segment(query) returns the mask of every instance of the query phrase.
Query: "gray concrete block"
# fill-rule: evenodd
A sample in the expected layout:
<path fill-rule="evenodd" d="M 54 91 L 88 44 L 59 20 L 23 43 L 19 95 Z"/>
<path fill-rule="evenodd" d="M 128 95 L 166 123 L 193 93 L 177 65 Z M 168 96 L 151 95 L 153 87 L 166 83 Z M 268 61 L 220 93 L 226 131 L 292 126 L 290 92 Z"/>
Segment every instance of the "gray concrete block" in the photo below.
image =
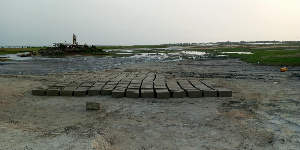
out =
<path fill-rule="evenodd" d="M 118 83 L 118 81 L 111 81 L 107 82 L 107 85 L 117 85 Z"/>
<path fill-rule="evenodd" d="M 166 85 L 159 85 L 155 84 L 154 87 L 156 89 L 166 89 L 167 88 Z"/>
<path fill-rule="evenodd" d="M 195 89 L 191 90 L 187 90 L 188 96 L 190 98 L 201 98 L 202 96 L 202 91 Z"/>
<path fill-rule="evenodd" d="M 37 96 L 44 96 L 45 94 L 45 89 L 35 89 L 33 90 L 32 91 L 32 95 Z"/>
<path fill-rule="evenodd" d="M 112 91 L 114 90 L 115 86 L 116 85 L 105 85 L 101 90 L 100 94 L 103 95 L 112 95 Z"/>
<path fill-rule="evenodd" d="M 132 83 L 127 87 L 130 88 L 135 89 L 139 89 L 141 85 L 142 84 L 132 84 Z"/>
<path fill-rule="evenodd" d="M 232 91 L 224 88 L 219 88 L 217 89 L 218 93 L 218 97 L 232 97 Z"/>
<path fill-rule="evenodd" d="M 75 90 L 74 91 L 74 96 L 83 97 L 87 95 L 87 90 L 90 88 L 86 87 L 79 87 Z"/>
<path fill-rule="evenodd" d="M 186 91 L 182 90 L 176 90 L 172 91 L 171 89 L 173 98 L 182 98 L 187 97 L 187 95 Z"/>
<path fill-rule="evenodd" d="M 88 95 L 91 96 L 100 95 L 100 90 L 101 92 L 102 87 L 91 87 L 88 91 Z"/>
<path fill-rule="evenodd" d="M 127 88 L 129 84 L 126 84 L 120 83 L 115 87 L 118 88 L 116 87 L 121 88 Z"/>
<path fill-rule="evenodd" d="M 170 94 L 168 90 L 166 89 L 158 89 L 160 90 L 155 90 L 157 98 L 160 99 L 166 99 L 170 98 Z"/>
<path fill-rule="evenodd" d="M 141 92 L 141 97 L 144 98 L 154 98 L 155 97 L 154 90 L 152 89 L 142 89 Z"/>
<path fill-rule="evenodd" d="M 112 93 L 112 97 L 115 98 L 123 98 L 125 95 L 125 89 L 123 90 L 113 90 Z"/>
<path fill-rule="evenodd" d="M 79 86 L 84 87 L 90 87 L 94 85 L 95 84 L 90 82 L 86 82 L 81 85 Z"/>
<path fill-rule="evenodd" d="M 218 96 L 218 92 L 215 90 L 202 90 L 203 94 L 203 97 L 217 97 Z"/>
<path fill-rule="evenodd" d="M 126 92 L 126 97 L 129 98 L 138 98 L 139 96 L 139 90 L 137 89 L 127 89 Z"/>
<path fill-rule="evenodd" d="M 142 80 L 137 80 L 135 79 L 131 81 L 131 84 L 138 84 L 142 83 Z"/>
<path fill-rule="evenodd" d="M 59 93 L 60 89 L 47 89 L 46 92 L 46 96 L 59 96 Z"/>
<path fill-rule="evenodd" d="M 86 110 L 100 110 L 100 103 L 92 102 L 86 102 Z"/>
<path fill-rule="evenodd" d="M 141 87 L 145 89 L 153 89 L 153 84 L 145 84 L 143 83 Z"/>
<path fill-rule="evenodd" d="M 64 89 L 60 91 L 60 96 L 73 96 L 73 90 Z"/>

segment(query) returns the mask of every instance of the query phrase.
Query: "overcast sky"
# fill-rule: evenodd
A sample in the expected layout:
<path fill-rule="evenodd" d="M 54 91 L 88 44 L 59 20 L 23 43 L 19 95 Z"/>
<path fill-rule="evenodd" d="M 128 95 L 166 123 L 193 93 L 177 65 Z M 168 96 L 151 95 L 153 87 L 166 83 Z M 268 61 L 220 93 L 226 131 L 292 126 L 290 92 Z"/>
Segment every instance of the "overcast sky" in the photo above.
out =
<path fill-rule="evenodd" d="M 76 33 L 78 42 L 82 44 L 109 45 L 159 44 L 168 43 L 188 42 L 192 43 L 224 41 L 233 41 L 274 40 L 300 40 L 300 0 L 0 0 L 0 45 L 51 45 L 56 42 L 72 42 L 72 34 Z"/>

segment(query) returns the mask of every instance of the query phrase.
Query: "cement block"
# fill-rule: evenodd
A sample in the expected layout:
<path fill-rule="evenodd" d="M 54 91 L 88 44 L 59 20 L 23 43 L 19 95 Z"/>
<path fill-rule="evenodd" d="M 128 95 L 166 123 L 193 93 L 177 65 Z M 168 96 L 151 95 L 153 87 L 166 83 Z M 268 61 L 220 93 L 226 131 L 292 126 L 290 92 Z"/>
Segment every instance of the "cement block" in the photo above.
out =
<path fill-rule="evenodd" d="M 218 96 L 218 92 L 215 90 L 202 90 L 203 94 L 203 97 L 217 97 Z"/>
<path fill-rule="evenodd" d="M 119 83 L 116 81 L 110 81 L 106 84 L 109 85 L 117 85 Z"/>
<path fill-rule="evenodd" d="M 137 80 L 135 79 L 131 81 L 131 84 L 138 84 L 142 83 L 142 80 Z"/>
<path fill-rule="evenodd" d="M 92 102 L 86 102 L 86 110 L 100 110 L 100 103 Z"/>
<path fill-rule="evenodd" d="M 83 97 L 87 95 L 87 90 L 90 88 L 86 87 L 79 87 L 75 90 L 74 91 L 74 96 Z"/>
<path fill-rule="evenodd" d="M 139 96 L 139 90 L 137 89 L 127 89 L 126 92 L 126 97 L 129 98 L 138 98 Z"/>
<path fill-rule="evenodd" d="M 186 91 L 182 90 L 173 90 L 175 91 L 171 90 L 172 92 L 173 99 L 174 98 L 182 98 L 187 97 L 187 95 Z"/>
<path fill-rule="evenodd" d="M 46 96 L 59 96 L 59 93 L 60 89 L 47 89 L 46 92 Z"/>
<path fill-rule="evenodd" d="M 159 85 L 155 84 L 154 87 L 156 89 L 166 89 L 167 88 L 166 85 Z"/>
<path fill-rule="evenodd" d="M 102 87 L 91 87 L 88 91 L 88 95 L 91 96 L 100 95 L 100 90 L 101 92 Z"/>
<path fill-rule="evenodd" d="M 125 88 L 126 89 L 127 88 L 129 84 L 126 84 L 120 83 L 115 87 L 118 88 Z"/>
<path fill-rule="evenodd" d="M 170 98 L 170 94 L 168 90 L 166 89 L 158 89 L 160 90 L 155 90 L 157 98 L 160 99 L 166 99 Z"/>
<path fill-rule="evenodd" d="M 198 98 L 202 97 L 202 91 L 195 89 L 193 90 L 187 90 L 188 96 L 190 98 Z"/>
<path fill-rule="evenodd" d="M 103 95 L 112 95 L 112 91 L 114 90 L 115 86 L 116 85 L 105 85 L 101 90 L 100 94 Z"/>
<path fill-rule="evenodd" d="M 64 89 L 60 91 L 60 96 L 73 96 L 73 90 L 71 89 Z"/>
<path fill-rule="evenodd" d="M 86 82 L 81 85 L 79 86 L 86 87 L 90 87 L 94 85 L 95 84 L 90 82 Z"/>
<path fill-rule="evenodd" d="M 218 93 L 218 97 L 232 97 L 232 91 L 227 89 L 221 88 L 219 88 L 217 89 Z"/>
<path fill-rule="evenodd" d="M 139 89 L 141 85 L 140 83 L 138 84 L 133 84 L 131 83 L 128 87 L 128 88 Z"/>
<path fill-rule="evenodd" d="M 154 98 L 155 97 L 154 90 L 152 89 L 142 89 L 141 92 L 141 97 L 144 98 Z"/>
<path fill-rule="evenodd" d="M 123 98 L 125 95 L 125 89 L 123 90 L 113 90 L 112 93 L 112 97 L 115 98 Z"/>
<path fill-rule="evenodd" d="M 44 96 L 45 94 L 45 89 L 35 89 L 33 90 L 32 91 L 32 95 L 39 96 Z"/>

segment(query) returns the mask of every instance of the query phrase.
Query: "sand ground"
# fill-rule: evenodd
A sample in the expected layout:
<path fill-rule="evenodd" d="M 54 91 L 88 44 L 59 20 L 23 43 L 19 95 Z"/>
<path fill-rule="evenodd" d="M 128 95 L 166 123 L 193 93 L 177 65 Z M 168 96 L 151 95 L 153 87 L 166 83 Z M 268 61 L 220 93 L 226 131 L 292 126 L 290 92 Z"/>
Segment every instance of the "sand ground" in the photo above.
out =
<path fill-rule="evenodd" d="M 109 71 L 150 71 L 162 73 L 174 78 L 192 78 L 203 79 L 229 89 L 233 91 L 233 97 L 225 98 L 195 98 L 145 99 L 113 98 L 109 96 L 75 97 L 65 97 L 31 96 L 31 90 L 46 83 L 63 77 L 63 73 L 42 75 L 34 75 L 4 74 L 0 75 L 0 149 L 122 149 L 126 150 L 131 149 L 230 149 L 298 149 L 300 145 L 300 113 L 299 109 L 300 103 L 300 67 L 288 67 L 288 72 L 279 72 L 279 66 L 259 66 L 245 63 L 237 59 L 208 59 L 204 60 L 190 60 L 171 62 L 154 62 L 124 65 Z M 85 106 L 86 101 L 101 102 L 101 111 L 86 111 Z M 85 70 L 86 74 L 91 73 Z"/>

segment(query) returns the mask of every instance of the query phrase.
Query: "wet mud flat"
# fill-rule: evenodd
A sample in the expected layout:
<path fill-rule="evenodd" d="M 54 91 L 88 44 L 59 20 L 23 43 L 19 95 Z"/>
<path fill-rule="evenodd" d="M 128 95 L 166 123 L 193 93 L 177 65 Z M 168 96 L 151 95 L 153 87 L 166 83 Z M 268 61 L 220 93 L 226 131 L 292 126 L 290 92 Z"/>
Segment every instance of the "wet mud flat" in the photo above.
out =
<path fill-rule="evenodd" d="M 245 63 L 237 59 L 204 59 L 202 60 L 188 60 L 169 62 L 154 62 L 123 64 L 115 68 L 100 70 L 70 70 L 53 72 L 48 71 L 52 74 L 19 74 L 16 70 L 14 74 L 1 74 L 0 79 L 1 84 L 0 95 L 0 131 L 1 149 L 37 149 L 41 148 L 48 149 L 296 149 L 300 146 L 299 97 L 300 93 L 299 89 L 300 85 L 299 67 L 288 67 L 288 72 L 279 72 L 279 66 L 259 66 Z M 97 74 L 101 72 L 106 74 L 118 72 L 142 72 L 159 73 L 168 78 L 179 80 L 197 80 L 206 81 L 233 90 L 232 97 L 168 98 L 115 98 L 110 95 L 87 96 L 82 97 L 66 96 L 32 96 L 32 90 L 49 83 L 65 78 L 66 74 L 71 75 L 70 71 L 76 74 L 87 75 Z M 85 102 L 99 102 L 101 106 L 100 111 L 86 111 Z M 14 70 L 14 66 L 18 64 L 10 64 L 10 70 Z M 89 68 L 100 66 L 90 64 Z M 39 66 L 47 68 L 47 64 Z"/>
<path fill-rule="evenodd" d="M 56 58 L 34 57 L 28 59 L 6 62 L 0 62 L 0 74 L 37 74 L 44 75 L 50 73 L 59 73 L 77 71 L 102 71 L 108 69 L 117 68 L 123 65 L 128 64 L 142 63 L 155 62 L 161 62 L 162 60 L 161 58 L 153 57 L 138 58 L 122 57 L 108 57 L 86 56 L 69 56 L 71 57 Z"/>

